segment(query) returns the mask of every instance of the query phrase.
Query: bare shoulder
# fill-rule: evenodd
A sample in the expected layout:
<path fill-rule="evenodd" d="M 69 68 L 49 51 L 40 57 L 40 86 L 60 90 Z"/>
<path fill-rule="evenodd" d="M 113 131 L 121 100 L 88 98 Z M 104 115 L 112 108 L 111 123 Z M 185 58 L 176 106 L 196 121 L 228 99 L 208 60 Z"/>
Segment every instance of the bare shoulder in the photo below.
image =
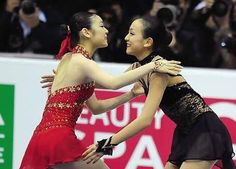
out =
<path fill-rule="evenodd" d="M 74 53 L 76 54 L 72 54 L 72 63 L 77 64 L 77 65 L 82 67 L 86 66 L 86 67 L 96 64 L 95 61 L 89 59 L 85 57 L 81 54 L 79 53 Z"/>
<path fill-rule="evenodd" d="M 151 78 L 161 79 L 161 78 L 165 79 L 169 79 L 169 75 L 165 73 L 156 72 L 152 72 L 151 74 Z"/>
<path fill-rule="evenodd" d="M 156 83 L 154 84 L 159 83 L 165 83 L 167 86 L 169 82 L 169 75 L 164 73 L 155 72 L 151 74 L 150 79 L 150 83 Z"/>

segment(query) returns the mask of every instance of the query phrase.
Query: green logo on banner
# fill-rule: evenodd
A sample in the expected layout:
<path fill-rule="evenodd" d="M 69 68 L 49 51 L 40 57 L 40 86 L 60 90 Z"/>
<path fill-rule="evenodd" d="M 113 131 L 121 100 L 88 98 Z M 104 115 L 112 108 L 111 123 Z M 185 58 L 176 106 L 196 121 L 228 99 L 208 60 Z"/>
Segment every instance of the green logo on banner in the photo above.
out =
<path fill-rule="evenodd" d="M 14 111 L 14 85 L 4 85 L 0 84 L 0 168 L 3 169 L 12 169 L 13 155 L 13 131 Z"/>

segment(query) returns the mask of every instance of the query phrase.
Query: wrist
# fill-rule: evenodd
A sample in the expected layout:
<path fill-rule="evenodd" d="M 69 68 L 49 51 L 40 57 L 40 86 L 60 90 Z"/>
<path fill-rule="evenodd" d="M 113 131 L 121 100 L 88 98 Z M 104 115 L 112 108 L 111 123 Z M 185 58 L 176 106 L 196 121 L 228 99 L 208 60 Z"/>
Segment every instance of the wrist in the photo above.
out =
<path fill-rule="evenodd" d="M 153 71 L 159 71 L 159 69 L 162 65 L 163 64 L 159 61 L 161 60 L 156 60 L 158 61 L 154 61 L 155 66 Z"/>
<path fill-rule="evenodd" d="M 151 62 L 149 63 L 151 66 L 151 70 L 154 71 L 156 66 L 155 62 Z"/>
<path fill-rule="evenodd" d="M 105 155 L 112 155 L 113 151 L 113 148 L 117 145 L 119 144 L 114 144 L 110 143 L 112 142 L 112 136 L 107 139 L 103 139 L 97 142 L 97 147 L 96 152 L 101 153 Z"/>
<path fill-rule="evenodd" d="M 133 89 L 132 88 L 129 92 L 130 97 L 133 98 L 137 97 Z"/>

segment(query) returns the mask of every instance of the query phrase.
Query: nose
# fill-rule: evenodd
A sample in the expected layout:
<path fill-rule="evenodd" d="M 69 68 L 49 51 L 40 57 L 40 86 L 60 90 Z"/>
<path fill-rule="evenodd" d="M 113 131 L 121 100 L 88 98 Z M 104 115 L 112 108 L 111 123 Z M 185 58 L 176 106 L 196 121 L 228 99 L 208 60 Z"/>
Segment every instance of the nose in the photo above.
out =
<path fill-rule="evenodd" d="M 105 33 L 108 34 L 109 32 L 107 28 L 105 28 Z"/>
<path fill-rule="evenodd" d="M 128 41 L 128 33 L 125 37 L 125 41 Z"/>

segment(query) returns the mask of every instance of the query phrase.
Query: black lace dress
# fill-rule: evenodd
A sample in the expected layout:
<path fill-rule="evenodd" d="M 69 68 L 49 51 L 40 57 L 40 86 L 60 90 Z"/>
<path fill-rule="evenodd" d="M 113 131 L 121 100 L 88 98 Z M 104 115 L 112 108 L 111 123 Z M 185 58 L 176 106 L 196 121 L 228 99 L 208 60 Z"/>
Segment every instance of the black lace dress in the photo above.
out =
<path fill-rule="evenodd" d="M 231 138 L 226 127 L 212 110 L 204 101 L 202 97 L 196 92 L 195 92 L 187 82 L 183 82 L 166 88 L 161 102 L 160 107 L 163 111 L 171 120 L 175 122 L 176 126 L 173 136 L 173 140 L 171 150 L 168 161 L 180 167 L 183 161 L 188 160 L 218 160 L 215 166 L 225 169 L 234 169 L 235 167 L 232 158 L 234 155 Z M 139 81 L 142 83 L 146 95 L 148 95 L 150 73 Z M 143 60 L 139 62 L 133 64 L 133 69 L 149 62 L 153 59 L 152 54 Z"/>

